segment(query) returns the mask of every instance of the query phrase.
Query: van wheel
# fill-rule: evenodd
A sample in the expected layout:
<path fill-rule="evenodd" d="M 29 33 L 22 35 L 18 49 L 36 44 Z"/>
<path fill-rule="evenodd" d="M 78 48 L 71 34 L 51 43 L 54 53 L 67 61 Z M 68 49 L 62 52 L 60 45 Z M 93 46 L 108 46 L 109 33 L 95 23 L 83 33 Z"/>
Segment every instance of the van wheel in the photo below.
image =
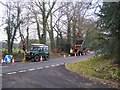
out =
<path fill-rule="evenodd" d="M 51 55 L 47 54 L 47 58 L 50 58 L 50 56 Z"/>
<path fill-rule="evenodd" d="M 47 61 L 47 57 L 45 55 L 44 60 Z"/>
<path fill-rule="evenodd" d="M 34 59 L 37 63 L 39 60 L 39 56 L 37 54 L 34 58 Z"/>

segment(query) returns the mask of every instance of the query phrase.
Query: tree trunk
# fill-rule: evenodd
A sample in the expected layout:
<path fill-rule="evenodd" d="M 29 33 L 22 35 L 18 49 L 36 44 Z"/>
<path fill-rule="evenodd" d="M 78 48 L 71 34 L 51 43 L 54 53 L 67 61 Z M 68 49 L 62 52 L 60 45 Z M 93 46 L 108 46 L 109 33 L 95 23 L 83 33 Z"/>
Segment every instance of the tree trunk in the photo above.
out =
<path fill-rule="evenodd" d="M 60 33 L 60 42 L 59 40 L 60 44 L 60 47 L 61 51 L 64 51 L 64 42 L 63 37 L 61 31 Z"/>
<path fill-rule="evenodd" d="M 118 46 L 117 46 L 118 47 L 118 53 L 117 53 L 117 62 L 118 62 L 118 64 L 120 65 L 120 55 L 119 55 L 120 54 L 120 32 L 119 32 L 119 34 L 118 34 Z M 120 27 L 120 26 L 119 26 Z M 120 28 L 119 29 L 120 29 Z M 120 30 L 119 31 L 120 31 Z"/>
<path fill-rule="evenodd" d="M 57 34 L 56 43 L 56 49 L 59 49 L 59 38 Z"/>
<path fill-rule="evenodd" d="M 71 27 L 69 17 L 68 19 L 68 23 L 67 36 L 67 46 L 69 46 L 67 50 L 69 50 L 66 52 L 69 52 L 71 45 Z"/>
<path fill-rule="evenodd" d="M 52 14 L 50 14 L 50 36 L 51 46 L 51 50 L 55 51 L 54 50 L 55 47 L 54 42 L 54 36 L 53 31 L 52 18 Z"/>
<path fill-rule="evenodd" d="M 72 31 L 73 35 L 73 41 L 77 40 L 76 39 L 76 18 L 74 16 L 73 25 Z"/>
<path fill-rule="evenodd" d="M 11 46 L 11 44 L 9 40 L 8 40 L 7 44 L 8 42 L 8 53 L 12 53 Z"/>
<path fill-rule="evenodd" d="M 29 28 L 27 26 L 27 39 L 26 37 L 27 41 L 26 40 L 27 48 L 27 52 L 29 48 L 29 42 L 28 44 L 29 40 Z"/>
<path fill-rule="evenodd" d="M 37 31 L 39 42 L 40 44 L 41 42 L 40 31 L 39 27 L 39 23 L 37 19 L 37 16 L 35 14 L 35 19 L 37 27 Z"/>
<path fill-rule="evenodd" d="M 43 24 L 43 36 L 42 43 L 45 44 L 46 44 L 46 21 L 44 21 Z"/>
<path fill-rule="evenodd" d="M 8 53 L 9 53 L 13 52 L 11 50 L 11 35 L 10 31 L 11 30 L 7 30 L 7 36 L 8 40 L 7 41 L 8 49 Z M 9 25 L 9 28 L 8 29 L 11 27 Z"/>

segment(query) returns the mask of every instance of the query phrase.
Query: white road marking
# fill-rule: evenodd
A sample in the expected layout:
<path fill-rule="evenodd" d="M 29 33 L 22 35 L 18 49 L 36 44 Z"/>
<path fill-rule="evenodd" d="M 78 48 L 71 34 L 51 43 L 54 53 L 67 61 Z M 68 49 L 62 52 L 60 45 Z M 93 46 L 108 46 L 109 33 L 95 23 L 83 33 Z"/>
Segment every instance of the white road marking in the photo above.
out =
<path fill-rule="evenodd" d="M 22 71 L 17 71 L 20 72 L 26 72 L 26 70 L 20 70 Z"/>
<path fill-rule="evenodd" d="M 33 67 L 32 69 L 28 69 L 28 71 L 34 71 L 35 69 Z"/>
<path fill-rule="evenodd" d="M 3 75 L 1 74 L 0 74 L 1 77 Z"/>
<path fill-rule="evenodd" d="M 52 68 L 53 67 L 63 65 L 65 64 L 63 63 L 59 63 L 61 64 L 51 65 Z M 6 73 L 8 74 L 11 75 L 9 74 L 14 74 L 18 72 L 9 72 L 11 73 Z M 32 71 L 36 69 L 32 68 L 30 70 L 29 68 L 28 71 Z M 20 72 L 26 72 L 27 70 L 20 70 L 22 71 L 17 71 Z M 40 70 L 38 69 L 43 69 L 43 67 L 38 67 L 40 68 L 35 68 L 37 69 Z M 50 66 L 45 66 L 45 68 L 49 68 Z M 1 74 L 0 74 L 1 77 L 3 75 Z M 33 64 L 32 62 L 31 64 Z M 105 83 L 104 82 L 104 84 L 105 84 Z"/>
<path fill-rule="evenodd" d="M 56 64 L 56 66 L 59 66 L 61 64 Z"/>
<path fill-rule="evenodd" d="M 45 68 L 49 68 L 51 66 L 45 66 Z"/>
<path fill-rule="evenodd" d="M 51 65 L 51 67 L 54 67 L 56 65 Z"/>
<path fill-rule="evenodd" d="M 13 73 L 7 73 L 9 75 Z"/>
<path fill-rule="evenodd" d="M 61 63 L 61 65 L 64 65 L 64 63 Z"/>
<path fill-rule="evenodd" d="M 41 67 L 36 69 L 40 70 L 38 69 L 43 69 L 43 67 Z"/>
<path fill-rule="evenodd" d="M 10 72 L 12 73 L 6 73 L 9 75 L 17 73 L 15 72 Z"/>

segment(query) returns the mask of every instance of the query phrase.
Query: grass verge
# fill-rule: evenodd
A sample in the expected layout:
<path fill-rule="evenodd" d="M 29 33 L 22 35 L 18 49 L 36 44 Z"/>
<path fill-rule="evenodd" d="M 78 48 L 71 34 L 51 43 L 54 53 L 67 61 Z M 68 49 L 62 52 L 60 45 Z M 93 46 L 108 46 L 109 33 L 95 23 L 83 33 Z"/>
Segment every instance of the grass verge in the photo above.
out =
<path fill-rule="evenodd" d="M 98 56 L 100 57 L 93 58 L 86 60 L 85 60 L 82 62 L 75 63 L 71 64 L 68 64 L 66 65 L 69 70 L 77 73 L 81 75 L 83 75 L 89 77 L 100 79 L 111 83 L 112 82 L 113 82 L 117 85 L 114 86 L 118 87 L 118 82 L 120 82 L 120 69 L 118 65 L 113 63 L 113 60 L 105 56 Z"/>

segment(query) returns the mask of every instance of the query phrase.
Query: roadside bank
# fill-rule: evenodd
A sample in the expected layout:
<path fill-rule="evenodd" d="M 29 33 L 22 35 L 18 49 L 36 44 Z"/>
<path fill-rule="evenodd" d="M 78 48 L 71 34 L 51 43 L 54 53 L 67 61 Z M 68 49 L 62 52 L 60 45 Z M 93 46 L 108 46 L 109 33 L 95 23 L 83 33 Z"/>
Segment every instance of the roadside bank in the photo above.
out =
<path fill-rule="evenodd" d="M 113 61 L 108 58 L 107 59 L 103 56 L 101 56 L 99 57 L 93 58 L 82 61 L 84 62 L 72 63 L 74 64 L 68 63 L 66 64 L 66 68 L 70 71 L 77 73 L 82 76 L 83 76 L 92 80 L 99 81 L 104 84 L 107 84 L 112 86 L 116 88 L 119 88 L 119 83 L 120 79 L 119 74 L 120 76 L 120 69 L 118 65 L 113 63 Z"/>

